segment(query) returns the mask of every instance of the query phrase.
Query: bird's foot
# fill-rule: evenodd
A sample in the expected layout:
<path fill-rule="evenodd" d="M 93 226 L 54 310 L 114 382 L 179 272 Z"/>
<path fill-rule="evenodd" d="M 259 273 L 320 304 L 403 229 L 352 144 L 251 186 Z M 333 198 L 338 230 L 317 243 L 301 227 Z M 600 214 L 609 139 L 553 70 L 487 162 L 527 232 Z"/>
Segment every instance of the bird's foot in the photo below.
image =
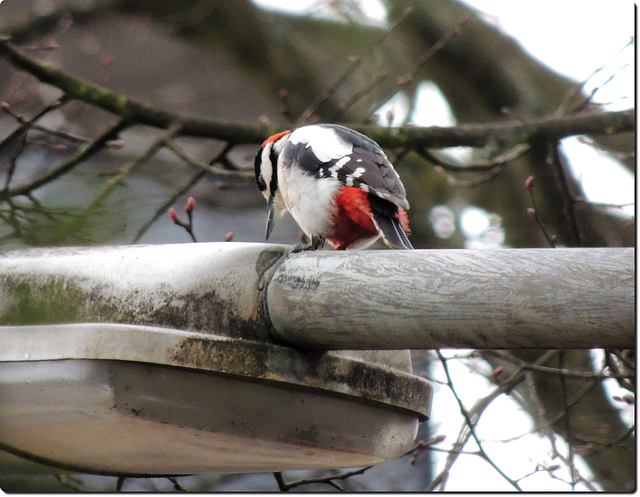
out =
<path fill-rule="evenodd" d="M 316 250 L 324 244 L 324 237 L 312 236 L 311 238 L 311 242 L 306 244 L 298 244 L 293 247 L 292 253 L 295 253 L 303 251 Z"/>

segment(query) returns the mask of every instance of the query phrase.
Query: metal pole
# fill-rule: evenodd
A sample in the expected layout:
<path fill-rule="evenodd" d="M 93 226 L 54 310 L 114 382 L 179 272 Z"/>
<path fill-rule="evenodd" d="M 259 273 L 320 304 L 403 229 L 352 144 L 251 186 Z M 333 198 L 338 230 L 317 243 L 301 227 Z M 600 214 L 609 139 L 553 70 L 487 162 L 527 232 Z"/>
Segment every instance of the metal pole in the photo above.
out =
<path fill-rule="evenodd" d="M 521 348 L 546 349 L 635 348 L 634 277 L 634 248 L 559 249 L 506 249 L 489 251 L 445 250 L 323 252 L 292 254 L 275 272 L 267 288 L 267 309 L 276 337 L 298 347 L 314 349 L 408 349 L 452 348 L 514 349 Z"/>
<path fill-rule="evenodd" d="M 441 348 L 635 348 L 634 279 L 634 248 L 458 250 L 368 251 L 322 251 L 288 254 L 290 247 L 268 244 L 200 243 L 177 245 L 42 249 L 8 252 L 0 256 L 0 325 L 47 323 L 102 322 L 164 326 L 261 341 L 278 341 L 309 349 L 379 350 Z"/>

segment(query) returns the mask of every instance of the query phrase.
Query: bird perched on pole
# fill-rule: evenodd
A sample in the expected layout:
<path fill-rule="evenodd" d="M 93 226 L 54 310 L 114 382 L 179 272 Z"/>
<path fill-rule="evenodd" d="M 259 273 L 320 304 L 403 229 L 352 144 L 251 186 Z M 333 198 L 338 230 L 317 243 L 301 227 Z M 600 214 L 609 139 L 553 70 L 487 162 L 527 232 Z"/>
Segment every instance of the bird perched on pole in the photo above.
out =
<path fill-rule="evenodd" d="M 404 186 L 394 168 L 379 145 L 365 135 L 343 126 L 330 124 L 315 124 L 277 133 L 265 140 L 255 158 L 255 173 L 257 184 L 269 204 L 265 238 L 269 238 L 275 222 L 285 211 L 289 211 L 299 226 L 311 238 L 311 243 L 299 249 L 316 249 L 326 240 L 336 249 L 364 248 L 381 237 L 388 247 L 399 249 L 413 249 L 407 237 L 410 232 L 406 211 L 409 207 Z"/>

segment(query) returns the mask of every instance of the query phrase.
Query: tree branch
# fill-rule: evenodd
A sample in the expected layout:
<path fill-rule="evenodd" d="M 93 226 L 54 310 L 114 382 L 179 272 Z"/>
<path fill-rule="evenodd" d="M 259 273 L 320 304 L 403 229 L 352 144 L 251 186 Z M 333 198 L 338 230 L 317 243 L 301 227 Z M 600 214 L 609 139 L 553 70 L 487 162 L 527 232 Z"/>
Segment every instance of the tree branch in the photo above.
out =
<path fill-rule="evenodd" d="M 352 476 L 358 475 L 362 474 L 373 466 L 368 466 L 362 468 L 345 472 L 326 476 L 306 478 L 289 482 L 285 482 L 281 472 L 274 472 L 274 476 L 281 491 L 286 492 L 296 487 L 303 485 L 318 483 L 330 485 L 339 490 L 343 490 L 341 487 L 337 486 L 333 480 L 344 480 Z"/>
<path fill-rule="evenodd" d="M 59 177 L 72 169 L 92 155 L 98 152 L 109 141 L 116 137 L 123 130 L 128 126 L 124 120 L 120 120 L 95 139 L 59 165 L 37 177 L 25 184 L 11 188 L 6 188 L 0 191 L 0 201 L 19 195 L 27 195 L 34 190 L 47 183 Z"/>
<path fill-rule="evenodd" d="M 443 367 L 444 372 L 447 379 L 447 383 L 454 397 L 465 420 L 471 436 L 476 443 L 483 459 L 491 466 L 511 485 L 518 491 L 522 491 L 522 490 L 517 482 L 506 475 L 502 470 L 487 454 L 484 449 L 481 441 L 477 435 L 474 423 L 469 413 L 464 406 L 454 387 L 449 371 L 446 360 L 439 350 L 435 351 Z"/>
<path fill-rule="evenodd" d="M 165 129 L 176 123 L 180 124 L 184 135 L 211 137 L 235 143 L 256 143 L 265 139 L 269 133 L 275 132 L 275 128 L 258 124 L 241 124 L 218 120 L 186 116 L 158 109 L 88 81 L 62 70 L 49 61 L 43 61 L 31 57 L 24 51 L 14 46 L 6 39 L 0 39 L 0 56 L 16 67 L 29 73 L 42 82 L 56 87 L 63 91 L 69 99 L 76 99 L 101 108 L 119 116 L 128 123 L 142 124 Z"/>
<path fill-rule="evenodd" d="M 404 127 L 399 129 L 379 128 L 371 126 L 354 127 L 378 142 L 382 147 L 402 147 L 418 149 L 427 148 L 441 148 L 458 146 L 481 147 L 488 145 L 496 145 L 507 147 L 522 143 L 529 143 L 541 140 L 557 140 L 569 136 L 585 134 L 612 134 L 635 130 L 635 111 L 631 110 L 608 112 L 583 112 L 575 115 L 546 117 L 526 122 L 516 120 L 494 123 L 464 124 L 452 127 L 440 127 L 434 126 L 425 128 L 413 127 Z"/>
<path fill-rule="evenodd" d="M 626 378 L 628 377 L 635 378 L 635 371 L 631 371 L 627 373 L 615 372 L 606 373 L 589 371 L 567 369 L 550 367 L 526 362 L 514 356 L 508 352 L 501 350 L 487 350 L 482 351 L 483 358 L 490 355 L 507 361 L 527 371 L 532 371 L 554 375 L 589 380 L 595 380 L 602 381 L 615 378 Z"/>
<path fill-rule="evenodd" d="M 524 122 L 514 120 L 505 122 L 493 123 L 465 124 L 452 127 L 417 127 L 387 128 L 357 125 L 351 126 L 375 140 L 383 147 L 420 149 L 459 146 L 482 147 L 489 145 L 512 146 L 521 143 L 528 143 L 542 139 L 557 140 L 567 136 L 582 134 L 611 134 L 635 130 L 635 110 L 612 112 L 584 112 L 568 116 L 555 116 Z M 155 108 L 63 71 L 50 62 L 34 59 L 5 39 L 0 39 L 0 56 L 16 67 L 28 72 L 43 82 L 59 88 L 71 99 L 76 99 L 101 108 L 119 116 L 127 123 L 143 124 L 165 129 L 175 123 L 181 124 L 181 135 L 205 137 L 223 140 L 232 143 L 258 143 L 278 130 L 278 126 L 253 123 L 238 123 L 215 119 L 182 115 Z"/>

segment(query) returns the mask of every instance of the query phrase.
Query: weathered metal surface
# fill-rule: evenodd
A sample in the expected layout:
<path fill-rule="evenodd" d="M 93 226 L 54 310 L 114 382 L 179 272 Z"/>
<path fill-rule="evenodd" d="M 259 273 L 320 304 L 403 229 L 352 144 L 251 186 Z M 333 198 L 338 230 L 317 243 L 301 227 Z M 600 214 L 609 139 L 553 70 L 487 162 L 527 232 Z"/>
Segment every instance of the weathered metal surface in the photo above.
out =
<path fill-rule="evenodd" d="M 0 324 L 75 322 L 111 322 L 156 325 L 268 342 L 280 341 L 312 349 L 393 349 L 455 347 L 498 348 L 583 348 L 600 347 L 629 348 L 635 345 L 634 298 L 634 248 L 570 249 L 507 249 L 492 251 L 445 250 L 318 252 L 289 254 L 290 247 L 265 244 L 213 244 L 49 249 L 22 251 L 0 257 Z M 407 356 L 381 352 L 385 359 L 402 368 Z"/>
<path fill-rule="evenodd" d="M 423 418 L 428 417 L 430 411 L 431 389 L 429 384 L 417 376 L 374 363 L 324 352 L 307 352 L 277 345 L 208 334 L 148 326 L 101 323 L 70 323 L 50 325 L 0 326 L 0 362 L 42 361 L 72 359 L 129 361 L 186 368 L 309 390 L 313 389 L 329 394 L 347 395 L 408 410 Z"/>
<path fill-rule="evenodd" d="M 160 326 L 273 343 L 264 306 L 265 287 L 271 276 L 290 251 L 292 247 L 269 244 L 243 243 L 196 243 L 190 244 L 46 248 L 11 251 L 0 255 L 0 325 L 39 324 L 101 322 Z M 339 355 L 362 359 L 406 371 L 411 371 L 409 351 L 379 351 L 341 351 Z"/>
<path fill-rule="evenodd" d="M 310 349 L 477 348 L 511 349 L 516 348 L 635 348 L 634 279 L 634 248 L 552 249 L 507 249 L 490 251 L 444 250 L 325 252 L 291 254 L 276 270 L 267 289 L 267 306 L 275 335 L 287 343 Z"/>
<path fill-rule="evenodd" d="M 30 472 L 29 462 L 67 470 L 108 474 L 183 474 L 210 471 L 242 472 L 369 465 L 400 455 L 412 447 L 420 420 L 429 416 L 433 387 L 421 378 L 389 368 L 324 352 L 307 353 L 276 345 L 192 332 L 135 325 L 96 323 L 73 324 L 8 326 L 0 327 L 0 428 L 0 472 Z M 32 471 L 41 472 L 43 466 L 34 466 Z"/>
<path fill-rule="evenodd" d="M 263 299 L 267 282 L 287 252 L 285 247 L 255 244 L 191 244 L 166 246 L 39 249 L 3 254 L 0 258 L 0 472 L 42 471 L 48 467 L 107 474 L 181 474 L 208 471 L 263 471 L 369 465 L 399 455 L 412 447 L 419 421 L 429 415 L 432 391 L 430 383 L 412 375 L 408 351 L 355 351 L 305 352 L 271 343 Z"/>
<path fill-rule="evenodd" d="M 120 474 L 179 474 L 204 471 L 245 471 L 366 465 L 399 455 L 411 447 L 419 420 L 429 415 L 432 386 L 411 374 L 408 350 L 367 350 L 445 347 L 507 348 L 634 348 L 634 249 L 562 249 L 481 251 L 447 250 L 320 252 L 290 254 L 290 247 L 262 244 L 188 244 L 160 246 L 38 249 L 2 254 L 0 265 L 0 467 L 16 468 L 16 461 L 29 460 L 72 470 Z M 277 341 L 301 348 L 282 347 Z"/>
<path fill-rule="evenodd" d="M 0 467 L 2 471 L 21 472 L 29 469 L 16 463 L 15 457 L 68 471 L 120 475 L 187 474 L 216 471 L 231 472 L 256 472 L 288 469 L 321 468 L 368 465 L 398 456 L 412 447 L 417 432 L 418 418 L 414 413 L 376 403 L 357 402 L 345 395 L 329 395 L 313 390 L 284 387 L 275 382 L 259 382 L 187 368 L 175 368 L 135 362 L 104 360 L 66 360 L 62 361 L 0 362 L 0 391 L 3 399 L 0 405 Z M 11 468 L 4 465 L 3 451 L 14 456 Z"/>
<path fill-rule="evenodd" d="M 258 285 L 259 279 L 285 252 L 285 247 L 263 244 L 201 244 L 96 247 L 88 248 L 70 247 L 35 249 L 8 252 L 0 256 L 0 324 L 20 324 L 78 322 L 105 322 L 162 326 L 265 341 L 269 336 L 262 310 L 262 295 Z"/>

